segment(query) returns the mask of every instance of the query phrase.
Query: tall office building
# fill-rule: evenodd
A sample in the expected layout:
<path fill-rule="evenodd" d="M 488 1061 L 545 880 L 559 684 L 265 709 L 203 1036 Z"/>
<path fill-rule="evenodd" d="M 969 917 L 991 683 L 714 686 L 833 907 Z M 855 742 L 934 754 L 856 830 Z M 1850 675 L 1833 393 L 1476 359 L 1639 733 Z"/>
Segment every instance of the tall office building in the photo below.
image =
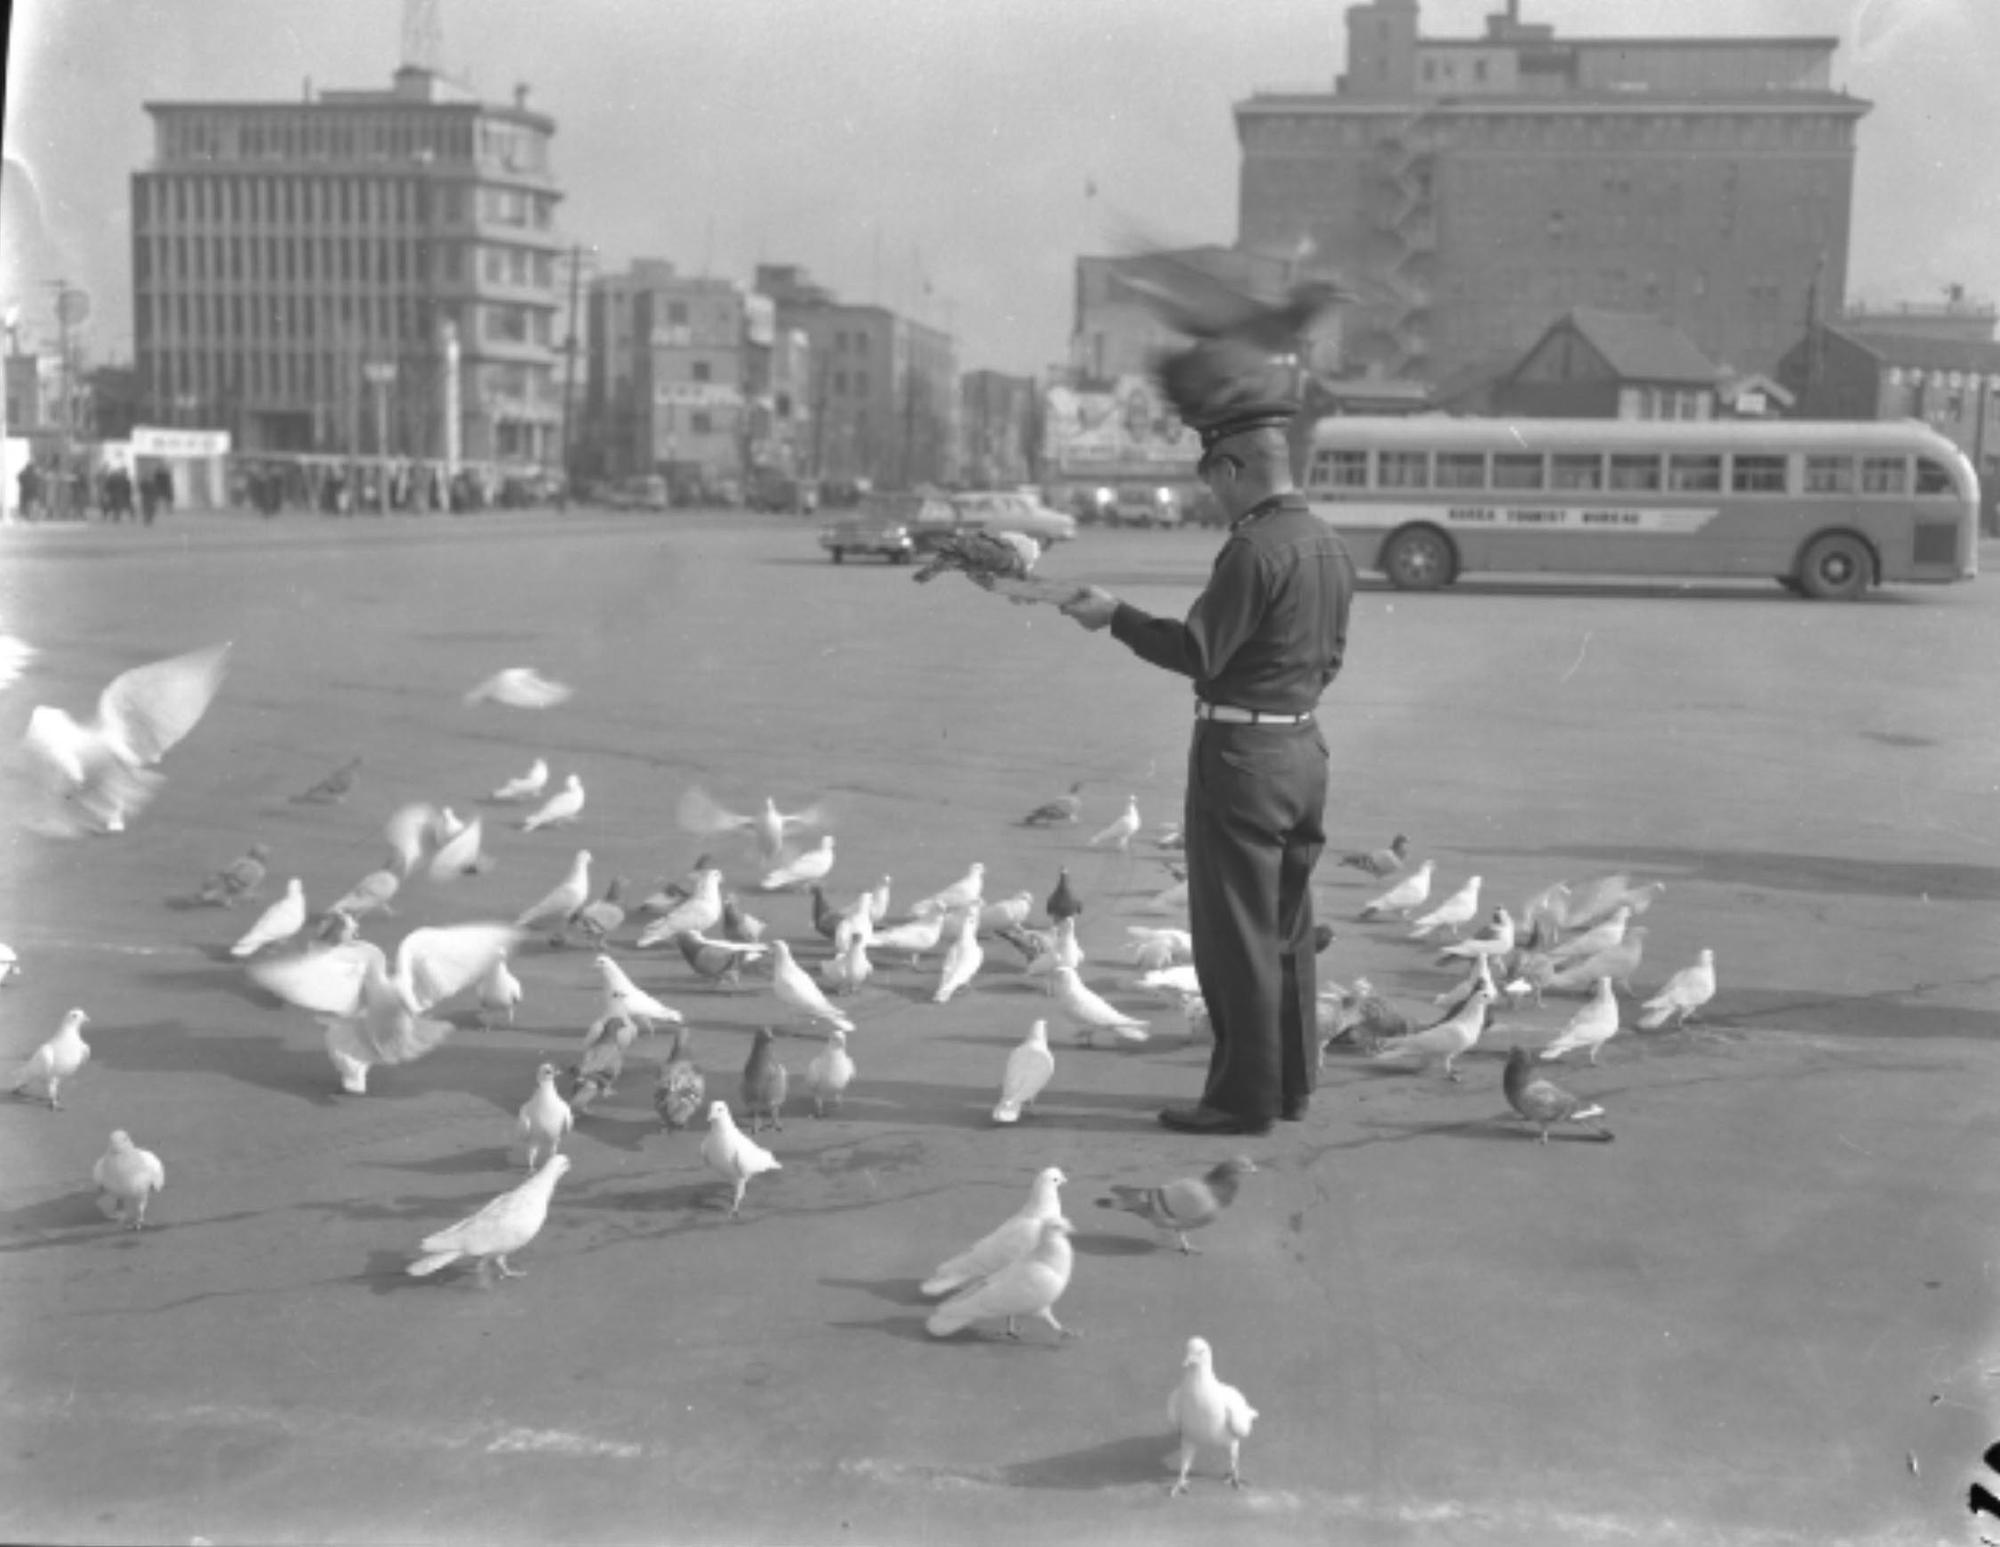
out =
<path fill-rule="evenodd" d="M 135 357 L 149 416 L 157 423 L 228 428 L 241 451 L 333 452 L 552 464 L 560 461 L 562 400 L 552 321 L 557 305 L 557 186 L 548 160 L 554 120 L 527 108 L 524 87 L 510 106 L 482 102 L 432 71 L 406 65 L 387 91 L 327 91 L 294 103 L 147 103 L 156 134 L 153 162 L 132 176 Z"/>
<path fill-rule="evenodd" d="M 1515 0 L 1476 38 L 1423 37 L 1416 0 L 1373 0 L 1346 11 L 1347 70 L 1331 90 L 1258 92 L 1234 109 L 1242 153 L 1238 246 L 1273 253 L 1308 245 L 1318 261 L 1348 274 L 1366 297 L 1344 322 L 1348 360 L 1390 375 L 1439 379 L 1480 361 L 1520 354 L 1562 313 L 1578 306 L 1649 314 L 1680 326 L 1708 356 L 1741 370 L 1768 370 L 1814 314 L 1834 315 L 1846 284 L 1855 127 L 1870 106 L 1833 86 L 1834 37 L 1556 37 L 1551 26 L 1522 23 Z"/>

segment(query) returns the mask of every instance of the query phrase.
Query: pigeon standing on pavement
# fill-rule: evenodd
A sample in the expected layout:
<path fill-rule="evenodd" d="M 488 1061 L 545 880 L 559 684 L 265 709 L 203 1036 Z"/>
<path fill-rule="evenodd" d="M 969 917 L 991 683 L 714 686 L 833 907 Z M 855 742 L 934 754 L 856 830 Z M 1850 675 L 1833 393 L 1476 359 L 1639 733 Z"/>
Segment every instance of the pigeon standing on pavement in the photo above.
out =
<path fill-rule="evenodd" d="M 512 708 L 535 709 L 553 707 L 568 700 L 574 691 L 567 685 L 548 678 L 532 667 L 516 667 L 503 670 L 486 679 L 467 692 L 463 701 L 469 706 L 489 702 Z"/>
<path fill-rule="evenodd" d="M 1580 1049 L 1587 1050 L 1589 1063 L 1596 1065 L 1598 1052 L 1619 1030 L 1620 1016 L 1612 981 L 1609 977 L 1599 977 L 1591 1000 L 1575 1014 L 1559 1035 L 1541 1051 L 1540 1057 L 1545 1061 L 1559 1059 L 1569 1052 Z"/>
<path fill-rule="evenodd" d="M 933 1002 L 943 1004 L 971 982 L 984 962 L 984 951 L 977 939 L 979 911 L 976 904 L 966 906 L 959 916 L 960 920 L 958 932 L 944 958 L 938 987 L 933 995 Z"/>
<path fill-rule="evenodd" d="M 1540 1142 L 1547 1144 L 1550 1127 L 1559 1122 L 1575 1122 L 1583 1125 L 1599 1138 L 1609 1141 L 1614 1135 L 1592 1123 L 1591 1119 L 1605 1115 L 1604 1108 L 1584 1101 L 1535 1070 L 1533 1061 L 1525 1048 L 1516 1045 L 1510 1052 L 1503 1073 L 1503 1089 L 1514 1111 L 1540 1129 Z"/>
<path fill-rule="evenodd" d="M 993 933 L 1005 928 L 1017 928 L 1023 925 L 1032 910 L 1032 894 L 1024 890 L 1009 897 L 983 904 L 979 911 L 979 930 L 984 933 Z"/>
<path fill-rule="evenodd" d="M 331 772 L 314 785 L 292 798 L 294 803 L 342 803 L 351 791 L 356 777 L 365 760 L 359 755 Z"/>
<path fill-rule="evenodd" d="M 971 1247 L 940 1265 L 921 1285 L 921 1292 L 932 1297 L 945 1295 L 986 1278 L 1028 1255 L 1039 1242 L 1044 1221 L 1061 1217 L 1059 1189 L 1068 1179 L 1059 1167 L 1049 1166 L 1036 1173 L 1027 1200 L 1021 1209 Z"/>
<path fill-rule="evenodd" d="M 108 1150 L 95 1162 L 92 1175 L 99 1190 L 98 1205 L 103 1212 L 135 1231 L 143 1228 L 146 1211 L 151 1198 L 165 1187 L 164 1166 L 157 1155 L 136 1145 L 125 1130 L 116 1130 L 110 1136 Z"/>
<path fill-rule="evenodd" d="M 75 1076 L 90 1058 L 92 1051 L 81 1035 L 81 1027 L 91 1019 L 82 1008 L 72 1008 L 65 1013 L 56 1032 L 0 1080 L 0 1091 L 22 1095 L 37 1094 L 55 1110 L 60 1110 L 59 1092 L 62 1082 Z"/>
<path fill-rule="evenodd" d="M 695 930 L 686 930 L 673 937 L 689 967 L 704 981 L 740 985 L 743 966 L 768 954 L 769 947 L 759 944 L 745 944 L 730 940 L 714 940 Z"/>
<path fill-rule="evenodd" d="M 1180 1250 L 1186 1255 L 1197 1252 L 1187 1239 L 1187 1232 L 1210 1224 L 1235 1200 L 1243 1176 L 1256 1173 L 1257 1167 L 1248 1157 L 1238 1155 L 1225 1160 L 1201 1176 L 1184 1177 L 1157 1186 L 1113 1185 L 1109 1196 L 1097 1199 L 1098 1206 L 1132 1213 L 1175 1235 Z"/>
<path fill-rule="evenodd" d="M 1090 838 L 1089 846 L 1095 847 L 1107 843 L 1115 847 L 1122 853 L 1128 853 L 1131 840 L 1138 832 L 1142 824 L 1135 796 L 1128 796 L 1127 805 L 1118 818 Z"/>
<path fill-rule="evenodd" d="M 1378 878 L 1386 878 L 1399 872 L 1405 864 L 1409 840 L 1405 834 L 1397 833 L 1386 848 L 1369 851 L 1348 852 L 1341 856 L 1338 863 L 1344 867 L 1358 869 Z"/>
<path fill-rule="evenodd" d="M 654 1094 L 654 1104 L 664 1127 L 670 1131 L 686 1129 L 704 1109 L 706 1102 L 706 1079 L 692 1060 L 691 1035 L 686 1025 L 675 1027 L 673 1046 L 659 1071 Z"/>
<path fill-rule="evenodd" d="M 574 856 L 569 870 L 562 881 L 536 902 L 523 911 L 515 920 L 516 927 L 523 929 L 547 927 L 556 931 L 558 940 L 569 920 L 590 899 L 589 868 L 592 856 L 588 849 L 579 849 Z"/>
<path fill-rule="evenodd" d="M 1073 968 L 1057 965 L 1053 970 L 1054 996 L 1058 1007 L 1075 1028 L 1077 1039 L 1086 1046 L 1093 1045 L 1095 1033 L 1100 1030 L 1110 1031 L 1123 1041 L 1142 1042 L 1149 1039 L 1149 1023 L 1124 1014 L 1084 985 Z"/>
<path fill-rule="evenodd" d="M 483 1283 L 489 1261 L 502 1277 L 525 1277 L 525 1270 L 512 1268 L 507 1259 L 533 1241 L 545 1223 L 554 1187 L 572 1164 L 568 1157 L 559 1153 L 551 1155 L 526 1182 L 492 1200 L 475 1214 L 421 1241 L 423 1255 L 407 1267 L 409 1275 L 425 1277 L 464 1257 L 472 1259 Z"/>
<path fill-rule="evenodd" d="M 778 939 L 770 944 L 773 955 L 773 989 L 780 1003 L 809 1022 L 824 1022 L 850 1032 L 854 1030 L 854 1021 L 828 1001 L 820 987 L 795 961 L 786 942 Z"/>
<path fill-rule="evenodd" d="M 427 869 L 428 878 L 434 882 L 443 883 L 482 873 L 492 868 L 492 858 L 483 852 L 483 822 L 476 818 L 461 826 L 438 846 Z"/>
<path fill-rule="evenodd" d="M 926 918 L 913 918 L 898 924 L 877 929 L 869 940 L 870 948 L 880 953 L 908 954 L 914 968 L 923 953 L 935 949 L 942 938 L 945 914 L 933 914 Z"/>
<path fill-rule="evenodd" d="M 692 894 L 673 904 L 641 931 L 636 943 L 641 949 L 666 941 L 686 931 L 702 933 L 712 930 L 722 921 L 724 908 L 721 893 L 722 871 L 713 867 L 700 869 Z"/>
<path fill-rule="evenodd" d="M 539 798 L 546 787 L 550 772 L 547 762 L 538 756 L 526 773 L 506 781 L 491 791 L 489 798 L 498 803 L 522 803 Z"/>
<path fill-rule="evenodd" d="M 748 1132 L 754 1136 L 765 1119 L 775 1131 L 782 1131 L 781 1113 L 789 1090 L 789 1073 L 778 1055 L 775 1044 L 775 1034 L 771 1028 L 765 1027 L 755 1032 L 751 1050 L 742 1073 L 740 1091 L 743 1109 L 749 1120 Z"/>
<path fill-rule="evenodd" d="M 576 1114 L 585 1114 L 605 1095 L 615 1088 L 623 1073 L 625 1055 L 637 1037 L 639 1029 L 636 1021 L 618 1009 L 610 1009 L 597 1018 L 587 1030 L 578 1060 L 568 1071 L 571 1078 L 570 1105 Z"/>
<path fill-rule="evenodd" d="M 565 825 L 575 822 L 586 804 L 586 793 L 579 775 L 573 772 L 566 777 L 563 787 L 523 820 L 520 825 L 522 832 L 532 832 L 552 825 Z"/>
<path fill-rule="evenodd" d="M 1474 875 L 1442 902 L 1415 920 L 1409 932 L 1409 938 L 1421 940 L 1440 927 L 1448 928 L 1454 939 L 1458 938 L 1460 927 L 1477 915 L 1482 877 Z"/>
<path fill-rule="evenodd" d="M 679 1024 L 685 1019 L 682 1014 L 639 987 L 616 961 L 607 954 L 600 953 L 592 959 L 598 973 L 605 1013 L 622 1014 L 635 1021 L 650 1034 L 658 1023 Z"/>
<path fill-rule="evenodd" d="M 1514 950 L 1517 931 L 1511 915 L 1504 906 L 1493 909 L 1488 925 L 1475 935 L 1444 947 L 1440 953 L 1439 962 L 1447 964 L 1454 960 L 1481 961 L 1506 956 Z"/>
<path fill-rule="evenodd" d="M 523 998 L 522 985 L 509 968 L 505 956 L 495 959 L 485 976 L 480 979 L 476 990 L 483 1026 L 490 1026 L 490 1017 L 495 1013 L 504 1012 L 509 1025 L 514 1023 L 516 1008 Z"/>
<path fill-rule="evenodd" d="M 1083 786 L 1082 780 L 1071 783 L 1068 792 L 1037 807 L 1022 818 L 1022 826 L 1044 826 L 1076 823 L 1080 817 L 1082 802 L 1080 792 Z"/>
<path fill-rule="evenodd" d="M 837 1112 L 856 1071 L 854 1062 L 847 1048 L 846 1034 L 837 1027 L 828 1029 L 825 1047 L 810 1061 L 807 1072 L 808 1087 L 811 1092 L 815 1117 L 822 1117 L 829 1111 Z"/>
<path fill-rule="evenodd" d="M 268 851 L 265 845 L 259 842 L 251 844 L 246 852 L 204 880 L 197 895 L 200 902 L 213 906 L 232 907 L 254 893 L 266 878 Z"/>
<path fill-rule="evenodd" d="M 1055 1063 L 1047 1039 L 1047 1021 L 1038 1018 L 1032 1024 L 1025 1039 L 1010 1051 L 1003 1072 L 999 1098 L 992 1115 L 995 1123 L 1011 1125 L 1018 1122 L 1024 1111 L 1029 1110 L 1052 1078 Z"/>
<path fill-rule="evenodd" d="M 1229 1459 L 1228 1484 L 1237 1490 L 1247 1485 L 1239 1466 L 1240 1445 L 1249 1435 L 1258 1413 L 1239 1390 L 1219 1380 L 1213 1372 L 1211 1346 L 1200 1336 L 1189 1338 L 1184 1356 L 1182 1378 L 1168 1402 L 1168 1419 L 1176 1427 L 1180 1441 L 1180 1472 L 1169 1496 L 1177 1496 L 1187 1490 L 1189 1471 L 1200 1449 L 1226 1449 Z"/>
<path fill-rule="evenodd" d="M 1430 893 L 1435 861 L 1425 860 L 1416 871 L 1365 904 L 1357 915 L 1364 921 L 1385 914 L 1408 915 L 1427 901 Z"/>
<path fill-rule="evenodd" d="M 1073 1254 L 1069 1239 L 1072 1225 L 1060 1215 L 1041 1220 L 1038 1239 L 1028 1254 L 965 1288 L 936 1308 L 925 1324 L 932 1336 L 946 1337 L 982 1319 L 1004 1318 L 1007 1338 L 1018 1339 L 1017 1320 L 1028 1316 L 1047 1322 L 1063 1340 L 1078 1336 L 1055 1319 L 1053 1308 L 1067 1288 L 1072 1274 Z"/>
<path fill-rule="evenodd" d="M 1621 904 L 1614 908 L 1607 918 L 1580 933 L 1567 938 L 1548 953 L 1550 964 L 1558 968 L 1593 956 L 1622 942 L 1632 916 L 1630 906 Z"/>
<path fill-rule="evenodd" d="M 569 1105 L 556 1090 L 557 1069 L 554 1064 L 542 1063 L 537 1070 L 535 1092 L 518 1112 L 517 1131 L 525 1156 L 525 1164 L 530 1171 L 536 1170 L 542 1160 L 559 1151 L 563 1140 L 574 1126 L 574 1115 Z"/>
<path fill-rule="evenodd" d="M 365 876 L 330 906 L 329 912 L 345 914 L 354 919 L 364 918 L 376 912 L 392 917 L 395 911 L 389 904 L 400 889 L 400 880 L 392 869 L 380 869 Z"/>
<path fill-rule="evenodd" d="M 1046 911 L 1049 918 L 1056 921 L 1080 915 L 1083 911 L 1083 904 L 1071 887 L 1067 869 L 1062 867 L 1059 871 L 1058 881 L 1046 901 Z"/>
<path fill-rule="evenodd" d="M 759 889 L 768 892 L 795 889 L 823 879 L 829 874 L 834 862 L 834 834 L 823 834 L 817 846 L 767 870 L 759 882 Z"/>
<path fill-rule="evenodd" d="M 301 881 L 296 877 L 289 880 L 284 895 L 270 905 L 251 926 L 230 948 L 230 955 L 241 958 L 250 956 L 267 946 L 290 938 L 305 926 L 308 911 Z"/>
<path fill-rule="evenodd" d="M 910 908 L 910 916 L 918 918 L 947 913 L 979 904 L 983 897 L 985 865 L 981 862 L 973 862 L 964 876 L 937 892 L 912 904 Z"/>
<path fill-rule="evenodd" d="M 1460 1078 L 1454 1062 L 1476 1045 L 1485 1027 L 1487 1015 L 1494 995 L 1483 983 L 1474 989 L 1465 1002 L 1455 1013 L 1436 1024 L 1380 1044 L 1370 1056 L 1375 1062 L 1398 1063 L 1413 1061 L 1422 1066 L 1434 1058 L 1441 1059 L 1446 1076 L 1456 1083 Z"/>
<path fill-rule="evenodd" d="M 873 968 L 867 954 L 872 936 L 858 931 L 849 938 L 844 948 L 837 948 L 835 954 L 821 964 L 820 983 L 829 993 L 846 994 L 858 991 L 872 975 Z"/>
<path fill-rule="evenodd" d="M 726 1102 L 716 1100 L 709 1107 L 708 1130 L 700 1150 L 705 1165 L 733 1184 L 733 1195 L 729 1215 L 740 1219 L 740 1208 L 749 1179 L 766 1172 L 781 1170 L 782 1166 L 775 1156 L 737 1129 Z"/>
<path fill-rule="evenodd" d="M 1712 948 L 1702 948 L 1695 964 L 1678 970 L 1655 995 L 1644 1002 L 1637 1024 L 1644 1029 L 1653 1029 L 1662 1025 L 1671 1017 L 1683 1026 L 1689 1017 L 1707 1005 L 1714 995 L 1717 987 Z"/>

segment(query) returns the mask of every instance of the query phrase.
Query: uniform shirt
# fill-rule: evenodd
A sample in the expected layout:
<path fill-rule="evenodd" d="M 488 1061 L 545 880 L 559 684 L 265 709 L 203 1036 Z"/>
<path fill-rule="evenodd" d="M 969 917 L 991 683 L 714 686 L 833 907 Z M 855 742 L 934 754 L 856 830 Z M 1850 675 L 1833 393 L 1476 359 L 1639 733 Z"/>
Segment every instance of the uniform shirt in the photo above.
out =
<path fill-rule="evenodd" d="M 1183 621 L 1152 616 L 1120 602 L 1109 625 L 1113 635 L 1144 660 L 1192 679 L 1198 699 L 1268 713 L 1309 714 L 1342 665 L 1354 572 L 1346 547 L 1295 491 L 1264 500 L 1240 516 L 1216 558 L 1209 582 Z"/>

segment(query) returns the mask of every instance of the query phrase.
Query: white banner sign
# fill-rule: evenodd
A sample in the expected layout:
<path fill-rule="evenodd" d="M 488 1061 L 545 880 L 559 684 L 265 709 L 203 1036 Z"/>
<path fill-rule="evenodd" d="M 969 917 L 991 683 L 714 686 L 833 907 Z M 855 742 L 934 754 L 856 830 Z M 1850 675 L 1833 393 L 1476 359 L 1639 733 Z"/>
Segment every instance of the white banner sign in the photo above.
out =
<path fill-rule="evenodd" d="M 1362 529 L 1388 529 L 1413 521 L 1436 522 L 1450 529 L 1665 535 L 1686 535 L 1702 530 L 1720 514 L 1718 508 L 1676 507 L 1485 505 L 1439 505 L 1358 501 L 1312 501 L 1313 512 L 1332 526 Z"/>
<path fill-rule="evenodd" d="M 132 451 L 137 456 L 195 458 L 227 455 L 232 447 L 230 433 L 225 430 L 203 430 L 134 426 L 130 438 Z"/>

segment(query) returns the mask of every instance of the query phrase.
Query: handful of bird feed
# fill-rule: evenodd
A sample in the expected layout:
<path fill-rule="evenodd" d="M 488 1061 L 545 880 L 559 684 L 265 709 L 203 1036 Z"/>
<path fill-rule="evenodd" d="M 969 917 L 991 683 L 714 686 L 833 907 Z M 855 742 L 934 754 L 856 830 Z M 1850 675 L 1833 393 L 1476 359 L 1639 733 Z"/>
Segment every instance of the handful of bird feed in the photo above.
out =
<path fill-rule="evenodd" d="M 962 573 L 983 589 L 998 592 L 1019 603 L 1042 602 L 1060 606 L 1084 589 L 1074 583 L 1050 581 L 1034 577 L 1031 572 L 1041 553 L 1040 544 L 1024 534 L 973 529 L 945 534 L 938 542 L 932 556 L 911 578 L 922 584 L 951 569 Z"/>

